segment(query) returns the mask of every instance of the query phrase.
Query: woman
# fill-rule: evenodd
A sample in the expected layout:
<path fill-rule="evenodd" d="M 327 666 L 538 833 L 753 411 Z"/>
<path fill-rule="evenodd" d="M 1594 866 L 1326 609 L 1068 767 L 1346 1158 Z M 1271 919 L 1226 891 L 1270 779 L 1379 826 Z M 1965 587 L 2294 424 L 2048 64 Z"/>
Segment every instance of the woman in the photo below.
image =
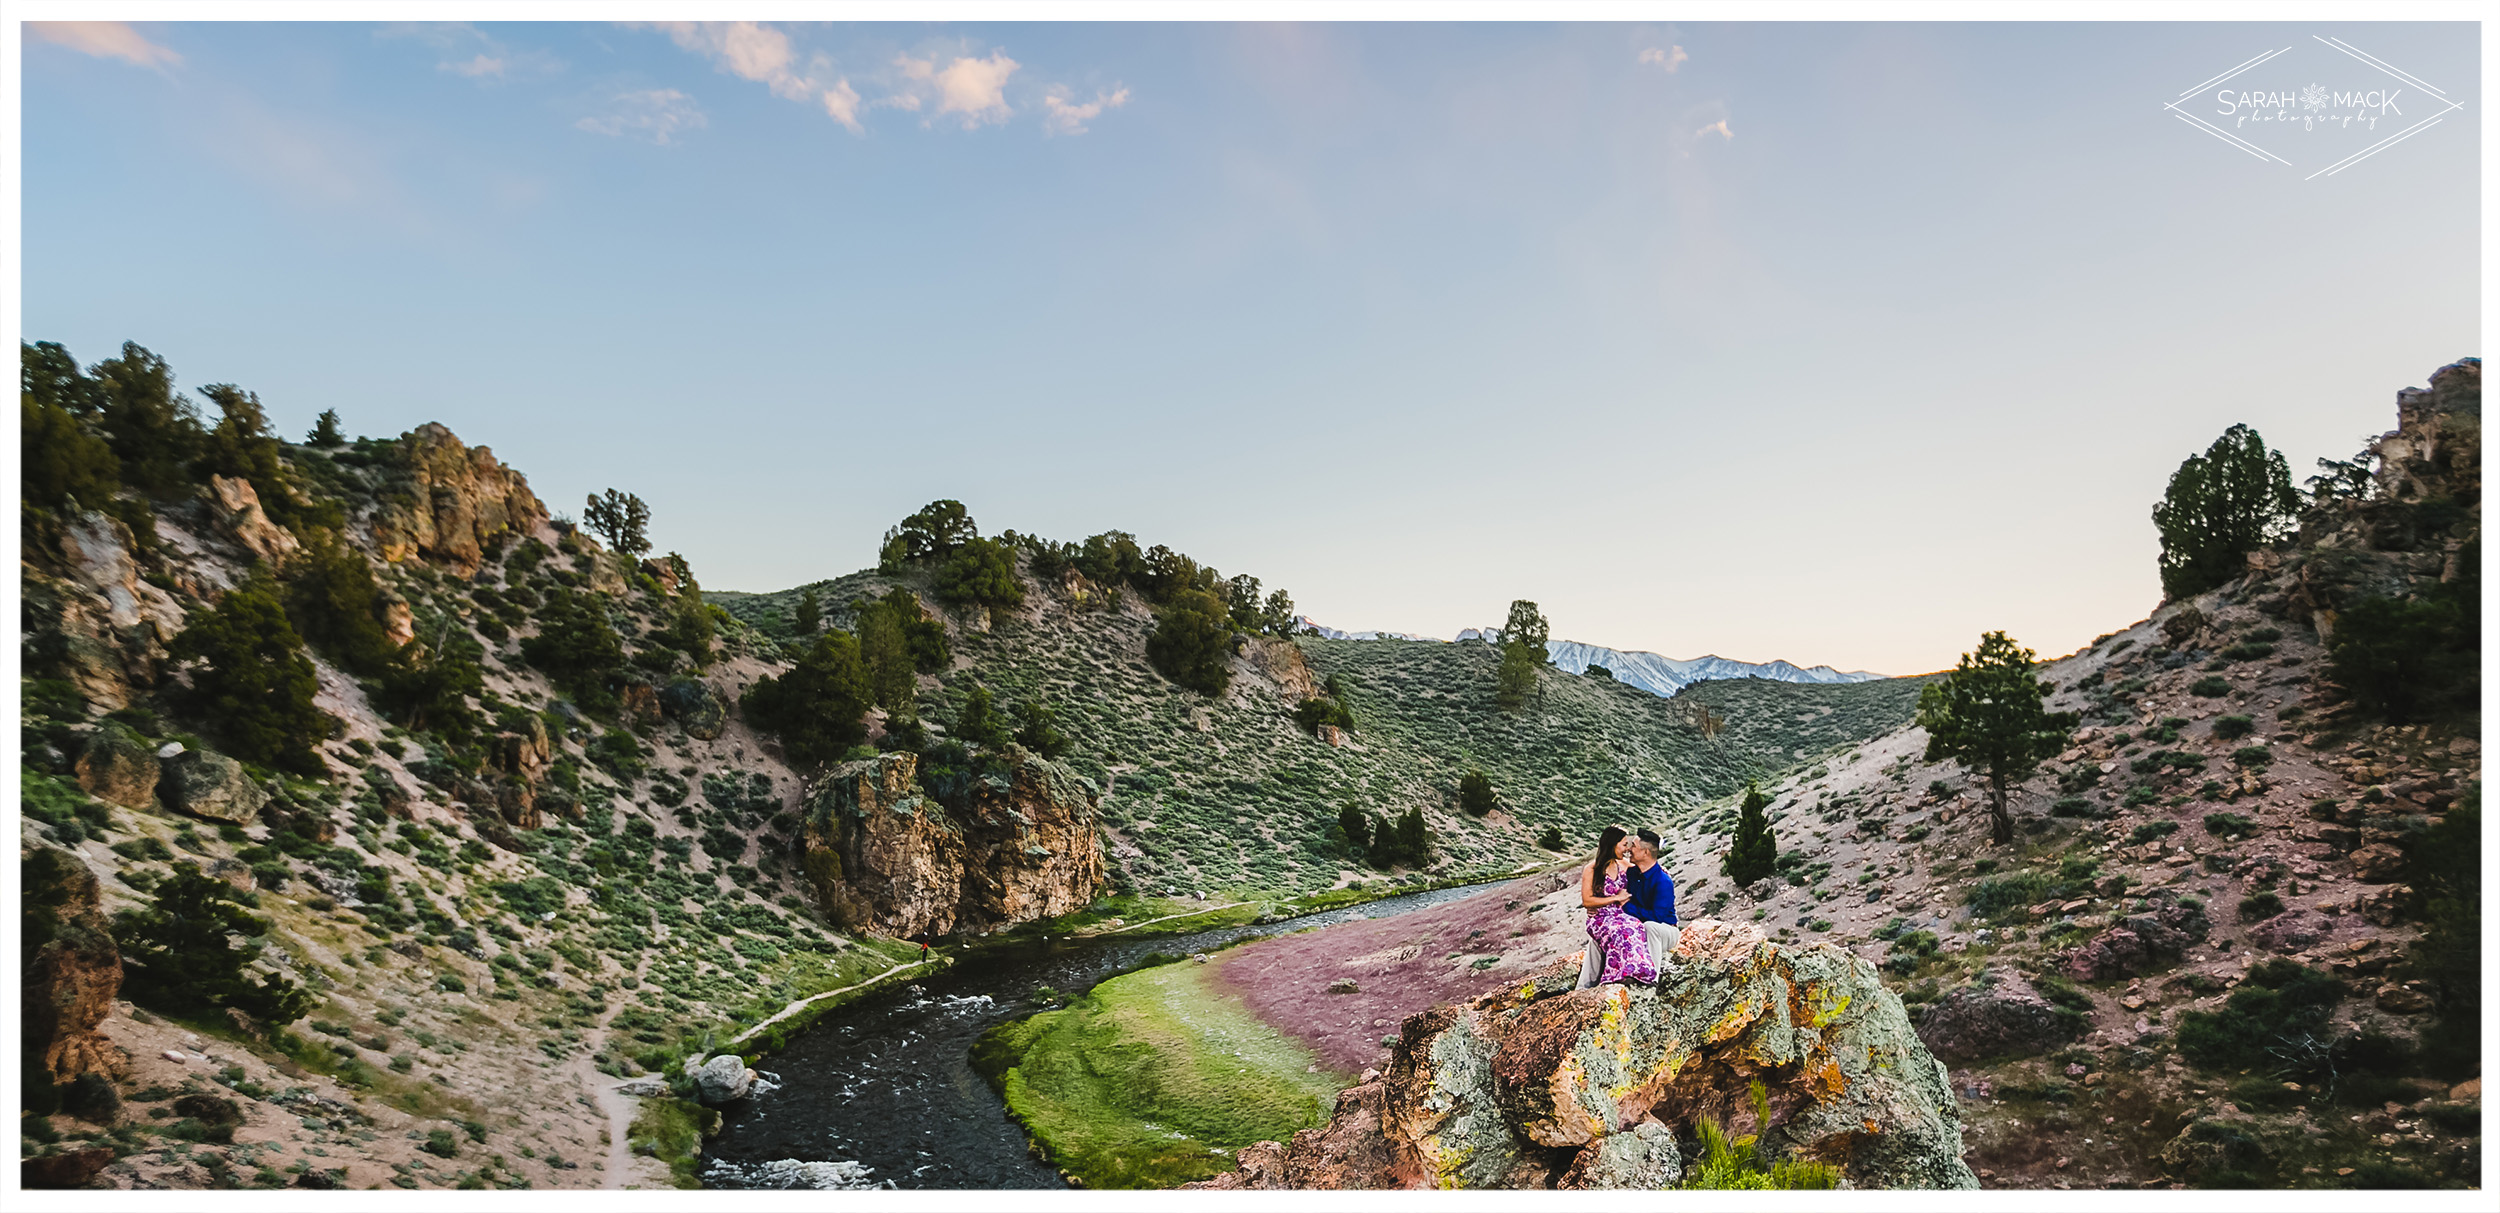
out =
<path fill-rule="evenodd" d="M 1656 981 L 1656 963 L 1649 953 L 1645 926 L 1620 908 L 1630 899 L 1626 889 L 1625 831 L 1611 824 L 1602 831 L 1595 858 L 1582 872 L 1581 904 L 1589 911 L 1586 929 L 1594 947 L 1602 949 L 1603 966 L 1597 981 L 1601 984 L 1628 981 L 1650 984 Z"/>

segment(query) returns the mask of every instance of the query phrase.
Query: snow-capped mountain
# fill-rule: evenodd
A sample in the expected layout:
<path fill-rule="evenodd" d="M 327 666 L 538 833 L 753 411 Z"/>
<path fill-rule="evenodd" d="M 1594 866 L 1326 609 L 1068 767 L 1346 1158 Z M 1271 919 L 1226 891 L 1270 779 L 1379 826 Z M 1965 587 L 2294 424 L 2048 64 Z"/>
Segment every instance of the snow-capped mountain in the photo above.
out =
<path fill-rule="evenodd" d="M 1647 652 L 1624 651 L 1573 641 L 1548 641 L 1548 657 L 1555 668 L 1578 675 L 1592 665 L 1604 666 L 1617 680 L 1668 698 L 1694 682 L 1752 677 L 1802 683 L 1842 683 L 1875 680 L 1886 676 L 1863 671 L 1843 672 L 1826 665 L 1800 667 L 1781 659 L 1763 663 L 1742 662 L 1710 655 L 1692 659 L 1674 659 Z M 1330 628 L 1303 617 L 1298 621 L 1320 637 L 1343 640 L 1390 639 L 1439 642 L 1435 638 L 1405 633 L 1370 631 L 1351 632 Z M 1465 628 L 1454 641 L 1498 642 L 1499 628 Z"/>

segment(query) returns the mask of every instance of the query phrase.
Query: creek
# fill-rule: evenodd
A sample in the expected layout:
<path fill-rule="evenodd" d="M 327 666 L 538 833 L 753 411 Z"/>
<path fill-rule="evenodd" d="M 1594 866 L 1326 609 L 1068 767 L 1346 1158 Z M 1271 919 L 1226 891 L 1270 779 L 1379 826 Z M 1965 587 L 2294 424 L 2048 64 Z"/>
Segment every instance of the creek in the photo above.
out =
<path fill-rule="evenodd" d="M 1045 1189 L 1065 1187 L 1056 1171 L 1033 1158 L 1026 1134 L 969 1059 L 973 1044 L 989 1028 L 1060 1004 L 1044 991 L 1070 998 L 1158 953 L 1187 956 L 1255 937 L 1295 932 L 1363 918 L 1386 918 L 1463 898 L 1490 886 L 1481 884 L 1418 892 L 1291 918 L 1177 935 L 1064 938 L 973 951 L 943 972 L 851 1002 L 827 1015 L 757 1066 L 779 1085 L 725 1107 L 723 1131 L 706 1145 L 701 1178 L 711 1188 L 922 1189 Z"/>

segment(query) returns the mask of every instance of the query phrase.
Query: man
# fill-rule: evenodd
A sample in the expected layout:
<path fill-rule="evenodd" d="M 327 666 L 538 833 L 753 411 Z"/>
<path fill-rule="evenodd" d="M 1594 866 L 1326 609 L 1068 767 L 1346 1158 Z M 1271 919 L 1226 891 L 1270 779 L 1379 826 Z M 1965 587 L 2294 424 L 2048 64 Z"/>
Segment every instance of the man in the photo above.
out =
<path fill-rule="evenodd" d="M 1649 948 L 1662 978 L 1669 972 L 1670 955 L 1682 936 L 1676 915 L 1673 879 L 1657 860 L 1661 839 L 1654 831 L 1644 828 L 1635 833 L 1631 849 L 1633 868 L 1626 875 L 1626 891 L 1631 899 L 1622 906 L 1625 913 L 1645 923 Z M 1602 958 L 1596 948 L 1586 949 L 1578 988 L 1588 988 L 1596 984 Z"/>

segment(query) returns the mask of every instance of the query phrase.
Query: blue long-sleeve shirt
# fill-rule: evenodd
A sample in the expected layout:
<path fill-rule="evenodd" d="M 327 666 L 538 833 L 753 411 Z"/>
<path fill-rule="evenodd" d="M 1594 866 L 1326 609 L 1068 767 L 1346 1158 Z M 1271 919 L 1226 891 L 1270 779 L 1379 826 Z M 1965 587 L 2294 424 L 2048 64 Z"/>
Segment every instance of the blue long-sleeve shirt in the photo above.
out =
<path fill-rule="evenodd" d="M 1662 863 L 1644 871 L 1635 865 L 1626 872 L 1626 889 L 1631 899 L 1622 907 L 1627 914 L 1640 920 L 1677 925 L 1674 884 Z"/>

